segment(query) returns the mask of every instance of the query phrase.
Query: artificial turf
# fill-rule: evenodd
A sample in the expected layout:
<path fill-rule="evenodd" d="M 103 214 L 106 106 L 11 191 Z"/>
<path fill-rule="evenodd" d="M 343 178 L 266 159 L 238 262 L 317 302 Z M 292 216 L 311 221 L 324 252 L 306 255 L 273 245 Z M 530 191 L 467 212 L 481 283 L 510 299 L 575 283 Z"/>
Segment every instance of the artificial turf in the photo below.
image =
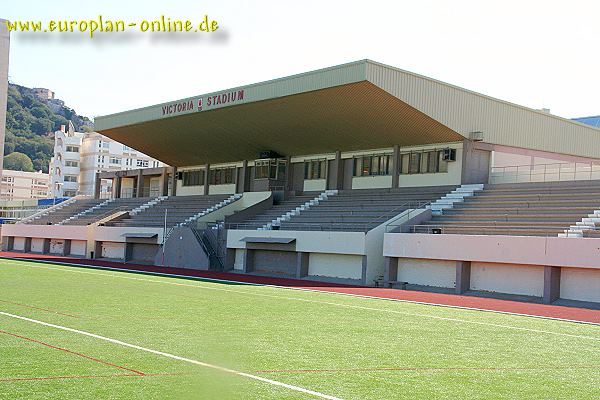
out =
<path fill-rule="evenodd" d="M 224 367 L 345 399 L 600 399 L 600 326 L 495 313 L 255 285 L 238 285 L 0 259 L 0 311 L 92 333 L 155 350 Z M 215 399 L 307 399 L 318 397 L 260 381 L 228 373 L 0 314 L 0 398 L 55 399 L 132 399 L 198 398 Z"/>

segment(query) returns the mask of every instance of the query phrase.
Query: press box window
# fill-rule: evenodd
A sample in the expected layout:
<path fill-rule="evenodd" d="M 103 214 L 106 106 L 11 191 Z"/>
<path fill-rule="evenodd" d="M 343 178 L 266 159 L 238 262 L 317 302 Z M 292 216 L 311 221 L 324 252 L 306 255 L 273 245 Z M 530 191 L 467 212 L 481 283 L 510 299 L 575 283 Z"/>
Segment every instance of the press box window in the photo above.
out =
<path fill-rule="evenodd" d="M 204 170 L 190 170 L 188 171 L 183 171 L 182 176 L 182 181 L 183 186 L 198 186 L 203 185 L 204 181 Z"/>
<path fill-rule="evenodd" d="M 209 184 L 213 185 L 228 184 L 233 184 L 234 182 L 235 171 L 235 167 L 231 167 L 229 168 L 223 168 L 211 169 L 209 173 Z"/>
<path fill-rule="evenodd" d="M 392 155 L 374 155 L 370 156 L 354 157 L 354 171 L 353 175 L 356 177 L 363 176 L 377 176 L 390 175 L 392 160 Z"/>
<path fill-rule="evenodd" d="M 327 170 L 327 160 L 311 160 L 309 161 L 305 161 L 304 166 L 304 179 L 306 180 L 325 179 Z"/>
<path fill-rule="evenodd" d="M 444 155 L 447 150 L 436 150 L 432 151 L 414 152 L 401 154 L 400 167 L 400 174 L 413 174 L 436 173 L 447 172 L 447 167 L 448 161 Z"/>
<path fill-rule="evenodd" d="M 270 160 L 259 160 L 255 161 L 255 179 L 272 179 L 283 180 L 285 179 L 286 171 L 287 164 L 285 160 L 278 160 L 272 159 Z"/>

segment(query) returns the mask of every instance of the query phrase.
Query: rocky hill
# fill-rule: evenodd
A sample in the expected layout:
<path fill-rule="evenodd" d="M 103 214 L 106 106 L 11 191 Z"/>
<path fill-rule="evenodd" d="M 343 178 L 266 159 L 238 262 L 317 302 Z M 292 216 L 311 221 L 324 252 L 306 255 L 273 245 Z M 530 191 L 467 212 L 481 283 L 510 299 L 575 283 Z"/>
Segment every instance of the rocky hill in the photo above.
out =
<path fill-rule="evenodd" d="M 89 118 L 78 115 L 73 109 L 65 106 L 63 101 L 56 99 L 47 99 L 42 96 L 38 96 L 33 89 L 9 83 L 7 109 L 6 132 L 4 154 L 13 156 L 6 158 L 4 164 L 5 168 L 21 170 L 41 170 L 48 173 L 48 163 L 53 154 L 54 141 L 53 136 L 54 131 L 60 129 L 60 125 L 67 125 L 71 120 L 77 131 L 93 130 L 93 123 Z M 24 157 L 20 153 L 26 155 L 31 161 L 31 163 Z"/>

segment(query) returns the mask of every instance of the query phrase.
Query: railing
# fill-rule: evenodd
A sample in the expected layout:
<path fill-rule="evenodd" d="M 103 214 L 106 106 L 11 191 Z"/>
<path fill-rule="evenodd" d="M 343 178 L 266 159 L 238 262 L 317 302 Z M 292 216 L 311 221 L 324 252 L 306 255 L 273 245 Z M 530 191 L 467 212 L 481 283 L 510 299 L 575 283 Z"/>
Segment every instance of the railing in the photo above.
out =
<path fill-rule="evenodd" d="M 517 228 L 513 226 L 500 225 L 496 225 L 491 221 L 488 225 L 471 225 L 449 224 L 443 224 L 437 225 L 433 224 L 423 225 L 412 225 L 410 228 L 410 233 L 439 234 L 454 233 L 456 232 L 445 232 L 455 229 L 462 229 L 467 231 L 459 234 L 470 235 L 493 235 L 493 233 L 489 233 L 489 230 L 495 228 L 502 228 L 502 234 L 511 235 L 516 235 L 524 233 L 533 228 L 539 228 L 536 226 Z M 566 230 L 568 230 L 570 226 L 565 226 L 558 228 L 547 228 L 548 231 L 556 231 L 556 234 L 544 233 L 535 234 L 534 236 L 549 237 L 554 237 Z M 468 233 L 470 229 L 481 230 L 481 233 Z"/>
<path fill-rule="evenodd" d="M 213 260 L 217 265 L 217 269 L 223 272 L 224 268 L 224 263 L 220 256 L 218 252 L 218 248 L 214 246 L 214 245 L 209 236 L 208 229 L 201 230 L 192 227 L 191 229 L 194 235 L 198 241 L 209 258 L 209 262 L 212 266 Z M 217 245 L 218 243 L 218 237 L 217 239 Z"/>
<path fill-rule="evenodd" d="M 88 212 L 90 213 L 83 214 L 76 218 L 70 219 L 65 219 L 58 224 L 68 224 L 75 221 L 79 221 L 84 220 L 91 217 L 94 220 L 87 222 L 87 225 L 90 225 L 111 215 L 120 212 L 125 211 L 129 211 L 132 209 L 127 206 L 121 206 L 107 210 L 100 214 L 94 214 L 94 211 Z"/>
<path fill-rule="evenodd" d="M 162 195 L 162 191 L 161 191 L 160 187 L 143 187 L 141 192 L 138 194 L 137 188 L 121 188 L 120 198 L 150 197 L 158 197 Z M 113 192 L 100 192 L 100 198 L 104 199 L 115 198 Z"/>
<path fill-rule="evenodd" d="M 425 208 L 438 200 L 430 201 L 426 203 L 421 205 L 419 208 L 415 208 L 409 209 L 407 214 L 402 218 L 402 222 L 400 222 L 400 219 L 390 223 L 386 225 L 385 230 L 386 233 L 396 232 L 400 228 L 409 221 L 415 216 L 414 214 L 418 212 L 422 212 L 424 208 Z"/>
<path fill-rule="evenodd" d="M 600 161 L 592 161 L 588 162 L 558 163 L 507 166 L 501 167 L 492 167 L 490 175 L 490 183 L 494 184 L 499 183 L 515 183 L 563 181 L 591 180 L 600 179 Z"/>

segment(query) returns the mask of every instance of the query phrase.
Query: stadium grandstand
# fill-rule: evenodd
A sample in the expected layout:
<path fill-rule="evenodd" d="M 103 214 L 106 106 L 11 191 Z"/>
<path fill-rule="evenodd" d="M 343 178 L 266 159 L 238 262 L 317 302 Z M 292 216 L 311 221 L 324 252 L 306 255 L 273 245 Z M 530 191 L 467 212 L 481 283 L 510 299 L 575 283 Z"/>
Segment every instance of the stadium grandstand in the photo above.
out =
<path fill-rule="evenodd" d="M 96 118 L 96 131 L 173 167 L 97 173 L 95 198 L 77 197 L 52 206 L 2 229 L 4 250 L 153 264 L 159 266 L 218 270 L 330 282 L 507 297 L 550 303 L 600 304 L 600 128 L 588 118 L 571 120 L 490 97 L 369 60 L 361 61 Z M 100 179 L 113 179 L 111 198 L 100 198 Z"/>

